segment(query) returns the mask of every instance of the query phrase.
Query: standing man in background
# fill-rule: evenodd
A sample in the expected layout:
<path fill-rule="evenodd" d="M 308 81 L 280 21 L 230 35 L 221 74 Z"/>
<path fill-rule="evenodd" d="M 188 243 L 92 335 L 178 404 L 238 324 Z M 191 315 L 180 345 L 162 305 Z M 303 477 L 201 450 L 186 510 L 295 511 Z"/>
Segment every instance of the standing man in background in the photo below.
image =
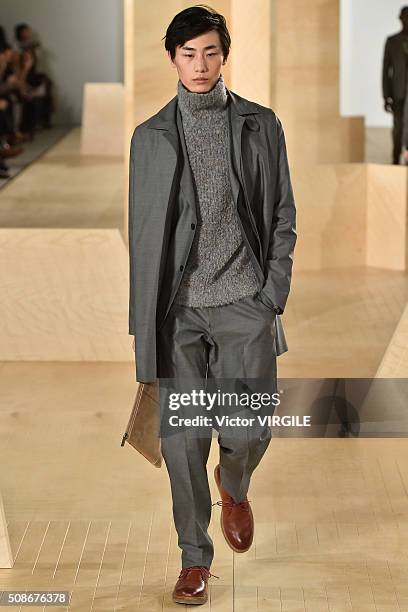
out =
<path fill-rule="evenodd" d="M 403 141 L 404 106 L 406 97 L 406 76 L 408 68 L 408 6 L 402 7 L 399 15 L 402 25 L 402 30 L 396 34 L 388 37 L 385 44 L 383 60 L 383 68 L 382 83 L 385 111 L 393 113 L 393 128 L 392 132 L 393 142 L 393 164 L 398 165 L 399 163 Z"/>

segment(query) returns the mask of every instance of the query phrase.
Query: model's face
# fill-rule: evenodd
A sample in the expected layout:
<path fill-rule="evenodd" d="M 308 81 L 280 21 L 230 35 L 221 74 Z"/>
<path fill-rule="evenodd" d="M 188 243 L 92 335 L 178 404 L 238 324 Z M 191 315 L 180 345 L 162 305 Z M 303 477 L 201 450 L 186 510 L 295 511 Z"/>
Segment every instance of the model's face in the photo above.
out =
<path fill-rule="evenodd" d="M 215 85 L 221 73 L 221 69 L 225 62 L 218 32 L 214 31 L 210 31 L 186 42 L 184 45 L 176 47 L 176 53 L 174 61 L 169 57 L 173 68 L 177 69 L 179 78 L 183 84 L 189 91 L 199 93 L 205 93 L 212 89 Z"/>

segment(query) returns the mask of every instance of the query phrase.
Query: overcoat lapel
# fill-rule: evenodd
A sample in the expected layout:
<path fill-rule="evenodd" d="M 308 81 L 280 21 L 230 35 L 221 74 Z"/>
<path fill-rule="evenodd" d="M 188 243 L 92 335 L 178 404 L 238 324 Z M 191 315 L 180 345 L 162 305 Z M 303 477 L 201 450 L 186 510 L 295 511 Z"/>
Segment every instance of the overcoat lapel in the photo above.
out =
<path fill-rule="evenodd" d="M 195 183 L 190 164 L 188 161 L 188 154 L 182 123 L 181 111 L 177 108 L 177 123 L 180 140 L 180 144 L 182 151 L 182 157 L 183 165 L 180 178 L 180 188 L 184 195 L 188 203 L 192 208 L 196 218 L 198 218 L 198 205 L 196 193 Z"/>

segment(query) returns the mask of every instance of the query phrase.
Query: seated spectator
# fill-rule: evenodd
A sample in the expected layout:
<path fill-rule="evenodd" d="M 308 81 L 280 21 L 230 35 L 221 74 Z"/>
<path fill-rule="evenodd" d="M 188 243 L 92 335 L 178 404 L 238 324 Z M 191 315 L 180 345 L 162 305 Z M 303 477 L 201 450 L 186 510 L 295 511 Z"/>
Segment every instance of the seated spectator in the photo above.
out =
<path fill-rule="evenodd" d="M 12 93 L 20 91 L 21 85 L 18 79 L 9 66 L 13 51 L 9 46 L 0 48 L 0 178 L 9 178 L 8 167 L 4 159 L 20 154 L 24 149 L 12 146 L 24 140 L 24 136 L 17 131 L 14 126 L 13 103 Z"/>
<path fill-rule="evenodd" d="M 41 44 L 34 38 L 33 33 L 29 25 L 25 23 L 20 23 L 15 26 L 15 36 L 19 49 L 23 55 L 28 54 L 32 56 L 32 64 L 26 76 L 26 81 L 32 90 L 32 97 L 35 98 L 34 107 L 34 116 L 25 116 L 22 124 L 20 127 L 21 131 L 30 131 L 34 122 L 34 129 L 38 123 L 43 128 L 51 127 L 50 121 L 51 115 L 54 110 L 54 104 L 52 92 L 52 80 L 43 72 L 38 72 L 38 62 L 41 52 Z"/>
<path fill-rule="evenodd" d="M 52 82 L 45 73 L 38 70 L 38 60 L 41 53 L 41 46 L 34 38 L 32 31 L 28 24 L 20 23 L 14 28 L 17 44 L 14 50 L 8 43 L 4 28 L 0 27 L 0 178 L 9 178 L 8 168 L 5 159 L 20 154 L 23 150 L 19 145 L 25 141 L 33 138 L 36 127 L 45 128 L 50 127 L 50 118 L 54 108 L 52 92 Z"/>

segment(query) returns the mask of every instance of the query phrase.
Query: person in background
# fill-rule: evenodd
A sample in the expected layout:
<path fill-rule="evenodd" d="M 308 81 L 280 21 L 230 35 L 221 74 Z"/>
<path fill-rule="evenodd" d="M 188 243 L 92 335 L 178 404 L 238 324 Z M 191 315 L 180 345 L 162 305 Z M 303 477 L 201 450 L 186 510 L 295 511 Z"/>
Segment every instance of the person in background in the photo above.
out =
<path fill-rule="evenodd" d="M 31 67 L 26 76 L 26 83 L 31 89 L 31 94 L 30 99 L 33 102 L 25 107 L 26 113 L 23 113 L 21 131 L 31 131 L 38 123 L 42 128 L 49 129 L 51 126 L 51 116 L 55 109 L 53 94 L 53 85 L 52 81 L 45 72 L 40 72 L 37 67 L 42 56 L 42 50 L 40 42 L 34 36 L 31 27 L 26 23 L 20 23 L 15 26 L 14 30 L 17 46 L 25 59 L 29 54 L 32 59 Z"/>
<path fill-rule="evenodd" d="M 12 69 L 10 65 L 13 55 L 13 51 L 9 45 L 0 48 L 0 178 L 10 178 L 9 169 L 5 161 L 6 158 L 13 157 L 22 153 L 23 151 L 22 147 L 14 146 L 21 142 L 25 139 L 23 134 L 16 130 L 14 124 L 14 119 L 13 106 L 15 102 L 13 95 L 19 92 L 22 87 L 22 83 Z"/>
<path fill-rule="evenodd" d="M 399 18 L 402 24 L 402 31 L 388 37 L 385 44 L 383 58 L 382 85 L 385 111 L 393 113 L 393 123 L 392 136 L 393 142 L 392 163 L 398 165 L 400 160 L 403 138 L 404 107 L 406 99 L 408 60 L 408 5 L 402 7 L 400 11 Z"/>

